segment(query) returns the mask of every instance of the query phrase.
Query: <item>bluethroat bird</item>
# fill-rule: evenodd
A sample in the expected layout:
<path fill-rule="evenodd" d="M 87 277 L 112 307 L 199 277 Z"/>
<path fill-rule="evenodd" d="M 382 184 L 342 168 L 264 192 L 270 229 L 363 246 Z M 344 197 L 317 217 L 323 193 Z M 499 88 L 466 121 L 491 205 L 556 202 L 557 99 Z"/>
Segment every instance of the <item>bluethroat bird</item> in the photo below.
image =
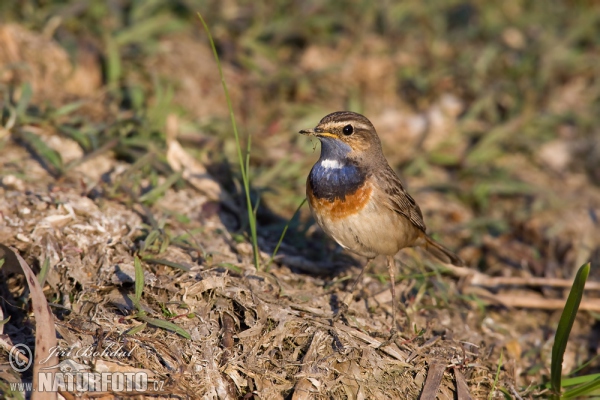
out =
<path fill-rule="evenodd" d="M 342 111 L 326 115 L 314 129 L 300 130 L 301 134 L 317 137 L 321 143 L 321 156 L 312 169 L 306 182 L 306 192 L 311 211 L 320 227 L 342 247 L 367 258 L 367 262 L 352 286 L 349 298 L 362 277 L 366 268 L 372 259 L 379 255 L 387 255 L 387 264 L 391 282 L 392 306 L 392 335 L 396 332 L 395 301 L 394 255 L 400 250 L 407 247 L 421 246 L 442 261 L 459 266 L 463 264 L 460 258 L 427 235 L 422 213 L 416 202 L 404 188 L 400 180 L 383 155 L 381 142 L 372 123 L 364 116 L 354 112 Z M 334 323 L 345 310 L 349 299 L 346 299 L 334 317 Z"/>

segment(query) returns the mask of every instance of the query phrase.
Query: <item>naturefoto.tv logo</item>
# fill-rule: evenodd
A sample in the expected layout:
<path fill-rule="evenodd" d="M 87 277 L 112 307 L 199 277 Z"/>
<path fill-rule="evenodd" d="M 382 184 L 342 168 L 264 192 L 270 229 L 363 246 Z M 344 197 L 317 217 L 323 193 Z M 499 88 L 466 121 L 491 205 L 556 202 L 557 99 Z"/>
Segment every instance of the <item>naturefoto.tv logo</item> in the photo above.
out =
<path fill-rule="evenodd" d="M 106 358 L 130 356 L 133 349 L 128 352 L 123 351 L 121 347 L 110 345 L 101 352 L 94 351 L 92 347 L 73 349 L 62 349 L 58 347 L 50 349 L 50 356 L 39 362 L 40 366 L 37 373 L 37 387 L 34 387 L 32 382 L 26 382 L 10 383 L 11 390 L 21 392 L 55 392 L 59 391 L 74 392 L 162 392 L 164 381 L 150 379 L 147 371 L 125 372 L 93 372 L 91 366 L 78 362 L 71 358 L 65 357 L 73 357 L 81 359 L 102 357 Z M 14 371 L 21 373 L 29 369 L 33 362 L 32 350 L 26 345 L 19 344 L 13 346 L 9 354 L 9 362 Z M 57 355 L 64 359 L 56 365 L 45 365 L 53 355 Z"/>

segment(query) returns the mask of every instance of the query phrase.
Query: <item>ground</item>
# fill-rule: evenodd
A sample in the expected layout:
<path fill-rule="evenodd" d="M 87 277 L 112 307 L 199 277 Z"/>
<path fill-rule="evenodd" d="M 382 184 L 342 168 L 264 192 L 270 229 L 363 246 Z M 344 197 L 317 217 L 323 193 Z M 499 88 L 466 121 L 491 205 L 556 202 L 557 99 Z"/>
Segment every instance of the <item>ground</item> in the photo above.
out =
<path fill-rule="evenodd" d="M 0 291 L 2 317 L 0 389 L 6 397 L 21 397 L 8 382 L 31 381 L 32 371 L 17 373 L 8 364 L 10 345 L 21 343 L 34 347 L 36 333 L 57 334 L 60 348 L 105 350 L 122 346 L 127 354 L 110 356 L 62 355 L 60 361 L 71 360 L 93 371 L 142 372 L 162 386 L 147 396 L 189 398 L 461 398 L 548 398 L 552 343 L 571 282 L 580 266 L 591 261 L 590 278 L 564 355 L 563 376 L 588 376 L 598 372 L 600 225 L 600 81 L 596 70 L 600 62 L 600 9 L 592 2 L 525 3 L 513 0 L 501 3 L 440 1 L 348 5 L 337 2 L 239 2 L 31 1 L 0 5 L 0 79 L 2 115 L 0 134 L 0 245 L 21 255 L 38 276 L 55 320 L 55 328 L 43 325 L 18 262 L 4 261 Z M 317 227 L 305 205 L 295 214 L 304 197 L 305 178 L 319 154 L 319 144 L 297 134 L 300 129 L 314 127 L 322 116 L 342 108 L 364 113 L 376 126 L 389 161 L 421 207 L 430 234 L 460 255 L 468 267 L 459 269 L 440 264 L 420 250 L 405 249 L 396 256 L 400 335 L 386 343 L 391 326 L 390 284 L 384 258 L 374 260 L 344 317 L 332 327 L 330 320 L 365 261 L 341 249 Z M 258 268 L 255 261 L 243 181 L 227 104 L 210 44 L 196 13 L 202 13 L 214 37 L 239 130 L 243 161 L 249 147 L 249 191 L 257 220 Z M 98 395 L 122 397 L 123 393 L 104 391 Z M 289 228 L 279 247 L 279 237 L 289 222 Z"/>

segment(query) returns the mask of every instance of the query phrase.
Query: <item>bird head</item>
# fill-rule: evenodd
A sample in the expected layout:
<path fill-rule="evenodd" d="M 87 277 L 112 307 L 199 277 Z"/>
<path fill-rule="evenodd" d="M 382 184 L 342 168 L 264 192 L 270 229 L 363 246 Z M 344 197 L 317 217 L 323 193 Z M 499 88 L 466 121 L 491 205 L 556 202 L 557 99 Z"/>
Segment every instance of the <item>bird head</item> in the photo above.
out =
<path fill-rule="evenodd" d="M 364 158 L 369 155 L 373 155 L 377 156 L 382 153 L 380 141 L 373 125 L 367 118 L 360 114 L 347 111 L 340 111 L 329 114 L 322 119 L 315 128 L 311 129 L 301 130 L 300 133 L 304 135 L 318 137 L 322 144 L 322 157 L 335 158 L 347 157 L 354 158 Z"/>

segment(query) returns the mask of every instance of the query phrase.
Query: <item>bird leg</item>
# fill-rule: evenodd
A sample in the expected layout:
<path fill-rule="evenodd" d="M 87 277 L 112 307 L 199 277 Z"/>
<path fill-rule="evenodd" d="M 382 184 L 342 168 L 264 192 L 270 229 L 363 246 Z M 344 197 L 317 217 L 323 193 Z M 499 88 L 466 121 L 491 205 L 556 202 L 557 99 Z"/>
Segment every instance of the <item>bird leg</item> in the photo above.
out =
<path fill-rule="evenodd" d="M 395 284 L 395 264 L 393 256 L 388 256 L 387 259 L 388 272 L 390 277 L 391 283 L 392 307 L 392 327 L 388 339 L 381 343 L 377 348 L 382 348 L 390 344 L 394 339 L 397 334 L 396 316 L 395 303 L 396 305 Z"/>
<path fill-rule="evenodd" d="M 342 314 L 348 310 L 348 305 L 351 299 L 355 289 L 358 283 L 362 279 L 363 275 L 369 264 L 372 260 L 372 258 L 369 258 L 361 270 L 360 274 L 355 280 L 352 285 L 350 292 L 346 296 L 346 298 L 334 316 L 332 320 L 332 324 L 338 321 Z"/>
<path fill-rule="evenodd" d="M 393 256 L 388 256 L 387 259 L 388 272 L 390 277 L 391 283 L 392 307 L 392 327 L 390 333 L 390 337 L 393 337 L 396 333 L 397 329 L 396 320 L 396 309 L 395 304 L 396 306 L 395 282 L 395 262 Z"/>

